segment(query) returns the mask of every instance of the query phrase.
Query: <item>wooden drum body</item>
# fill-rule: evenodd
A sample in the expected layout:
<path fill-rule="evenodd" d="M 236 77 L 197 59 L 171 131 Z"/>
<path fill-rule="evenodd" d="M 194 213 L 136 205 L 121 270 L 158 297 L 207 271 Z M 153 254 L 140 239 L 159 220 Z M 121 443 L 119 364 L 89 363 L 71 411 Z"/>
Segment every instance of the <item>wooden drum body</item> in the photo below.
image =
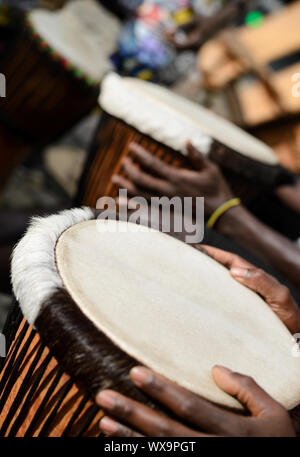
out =
<path fill-rule="evenodd" d="M 1 361 L 0 384 L 1 388 L 0 403 L 0 436 L 23 437 L 38 437 L 49 436 L 53 437 L 68 436 L 99 436 L 99 430 L 98 423 L 102 414 L 82 388 L 79 388 L 59 366 L 56 359 L 52 356 L 46 345 L 41 342 L 40 336 L 27 322 L 17 304 L 7 321 L 4 333 L 6 337 L 7 349 L 7 357 Z"/>
<path fill-rule="evenodd" d="M 79 200 L 95 207 L 97 199 L 105 195 L 116 197 L 117 189 L 110 181 L 113 173 L 122 173 L 122 158 L 127 155 L 130 142 L 135 141 L 166 162 L 178 166 L 191 167 L 186 155 L 186 143 L 189 139 L 202 153 L 221 166 L 223 172 L 229 181 L 235 193 L 249 204 L 262 193 L 284 182 L 291 182 L 292 178 L 288 171 L 280 166 L 273 150 L 241 129 L 204 108 L 193 103 L 163 88 L 131 78 L 121 78 L 114 74 L 110 74 L 103 80 L 100 98 L 100 105 L 104 112 L 94 139 L 85 171 L 82 179 Z"/>
<path fill-rule="evenodd" d="M 110 115 L 107 113 L 103 113 L 94 139 L 81 181 L 79 193 L 79 200 L 85 202 L 92 207 L 96 206 L 97 199 L 103 196 L 110 196 L 114 198 L 118 196 L 118 187 L 111 182 L 111 176 L 117 173 L 123 175 L 122 166 L 122 159 L 130 155 L 128 148 L 131 142 L 139 143 L 155 156 L 167 163 L 177 167 L 182 166 L 189 166 L 189 162 L 183 155 L 148 136 L 143 134 L 123 121 Z"/>
<path fill-rule="evenodd" d="M 9 353 L 2 363 L 0 374 L 0 436 L 99 436 L 98 422 L 102 414 L 93 402 L 94 395 L 101 389 L 111 388 L 153 407 L 160 409 L 130 382 L 128 371 L 137 364 L 143 364 L 199 395 L 217 404 L 242 412 L 242 406 L 233 398 L 218 389 L 212 380 L 211 369 L 216 363 L 251 376 L 274 398 L 290 410 L 300 404 L 300 358 L 293 356 L 296 343 L 283 324 L 260 297 L 234 280 L 226 269 L 202 252 L 164 233 L 125 221 L 101 220 L 91 208 L 83 207 L 33 221 L 26 234 L 15 249 L 12 262 L 12 279 L 14 292 L 22 310 L 15 309 L 9 319 L 5 329 Z"/>

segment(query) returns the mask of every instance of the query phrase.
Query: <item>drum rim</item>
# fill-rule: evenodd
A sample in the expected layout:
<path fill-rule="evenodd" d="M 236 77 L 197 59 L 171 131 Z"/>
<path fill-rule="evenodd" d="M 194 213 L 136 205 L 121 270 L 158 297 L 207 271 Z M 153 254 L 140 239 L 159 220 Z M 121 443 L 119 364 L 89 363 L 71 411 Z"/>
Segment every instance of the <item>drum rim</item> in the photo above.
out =
<path fill-rule="evenodd" d="M 132 126 L 142 133 L 154 138 L 158 141 L 186 155 L 186 146 L 184 138 L 193 142 L 195 146 L 205 155 L 211 151 L 214 140 L 221 142 L 229 149 L 233 147 L 207 131 L 207 126 L 203 125 L 203 131 L 201 131 L 201 120 L 194 117 L 195 112 L 199 109 L 200 117 L 204 115 L 204 111 L 212 117 L 211 121 L 218 120 L 231 128 L 237 135 L 237 142 L 241 143 L 241 135 L 248 138 L 252 145 L 250 149 L 264 149 L 269 158 L 252 158 L 258 162 L 270 165 L 278 165 L 279 161 L 273 149 L 261 140 L 228 120 L 204 107 L 171 91 L 155 84 L 127 77 L 122 77 L 112 71 L 106 75 L 102 82 L 102 87 L 99 99 L 99 104 L 104 111 Z M 175 101 L 191 106 L 192 113 L 191 117 L 186 111 L 182 112 L 175 106 L 168 105 L 164 99 L 162 103 L 154 92 L 159 89 L 173 97 Z M 165 127 L 171 117 L 174 121 L 169 132 Z M 152 88 L 148 93 L 142 86 Z M 140 102 L 144 92 L 144 103 Z M 156 107 L 156 116 L 152 115 Z M 239 145 L 241 151 L 245 148 Z M 242 156 L 243 152 L 236 151 Z M 136 83 L 137 89 L 133 88 Z"/>
<path fill-rule="evenodd" d="M 62 279 L 58 273 L 55 256 L 55 248 L 60 235 L 73 226 L 97 218 L 97 211 L 86 207 L 63 211 L 58 215 L 51 216 L 44 218 L 34 218 L 32 224 L 24 238 L 20 241 L 15 250 L 12 261 L 12 276 L 14 293 L 29 323 L 36 327 L 42 339 L 65 370 L 73 379 L 94 394 L 99 390 L 105 388 L 117 388 L 124 393 L 128 393 L 128 369 L 139 363 L 136 359 L 125 352 L 90 320 L 72 298 L 71 292 L 65 289 Z M 124 368 L 124 373 L 118 373 L 118 381 L 117 385 L 111 379 L 111 384 L 104 383 L 102 373 L 107 373 L 114 361 Z M 71 348 L 61 345 L 62 338 L 71 343 Z M 290 408 L 295 406 L 295 400 L 290 399 Z M 103 358 L 103 345 L 108 349 Z M 80 338 L 78 338 L 78 323 L 80 323 Z M 33 271 L 32 264 L 38 268 Z M 59 325 L 60 331 L 57 337 L 57 330 Z M 80 354 L 76 357 L 72 357 L 74 353 Z M 28 284 L 29 279 L 31 286 L 29 291 Z M 30 265 L 30 271 L 25 269 Z M 87 360 L 87 364 L 82 363 Z"/>
<path fill-rule="evenodd" d="M 249 184 L 266 186 L 270 190 L 279 185 L 294 183 L 294 176 L 292 172 L 283 167 L 279 164 L 274 165 L 266 164 L 259 162 L 254 159 L 245 156 L 233 150 L 214 140 L 208 158 L 216 163 L 220 166 L 249 180 Z M 111 119 L 115 119 L 126 127 L 131 129 L 147 138 L 152 142 L 157 144 L 170 151 L 176 156 L 182 158 L 185 167 L 189 168 L 189 162 L 188 158 L 178 151 L 173 149 L 162 142 L 155 139 L 148 134 L 140 132 L 137 128 L 133 126 L 119 117 L 111 114 L 107 111 L 103 110 L 96 130 L 90 146 L 88 156 L 79 181 L 78 191 L 76 197 L 75 202 L 79 204 L 81 203 L 86 192 L 86 187 L 89 177 L 91 169 L 96 158 L 101 145 L 98 141 L 98 132 L 107 128 L 107 123 Z M 237 160 L 233 165 L 232 156 Z"/>

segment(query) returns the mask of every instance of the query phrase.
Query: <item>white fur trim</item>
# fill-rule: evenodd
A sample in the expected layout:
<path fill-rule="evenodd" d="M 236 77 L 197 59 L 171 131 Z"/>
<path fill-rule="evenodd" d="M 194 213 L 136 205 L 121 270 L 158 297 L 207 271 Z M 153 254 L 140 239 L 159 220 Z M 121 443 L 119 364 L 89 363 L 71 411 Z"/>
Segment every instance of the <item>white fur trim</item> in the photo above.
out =
<path fill-rule="evenodd" d="M 209 110 L 178 95 L 160 86 L 132 78 L 123 78 L 114 73 L 110 73 L 103 79 L 99 101 L 102 108 L 110 114 L 122 120 L 147 135 L 179 152 L 186 154 L 186 144 L 188 140 L 205 155 L 210 152 L 213 140 L 217 140 L 224 145 L 245 156 L 270 165 L 278 165 L 278 160 L 273 150 L 268 146 L 232 123 Z"/>
<path fill-rule="evenodd" d="M 11 273 L 13 290 L 15 296 L 19 303 L 23 313 L 30 324 L 34 325 L 36 319 L 43 304 L 55 291 L 58 287 L 62 287 L 63 285 L 56 267 L 55 254 L 55 247 L 58 239 L 63 232 L 70 227 L 80 222 L 93 219 L 94 215 L 93 211 L 87 207 L 62 211 L 58 214 L 42 218 L 38 217 L 33 218 L 27 232 L 15 248 L 12 257 Z"/>

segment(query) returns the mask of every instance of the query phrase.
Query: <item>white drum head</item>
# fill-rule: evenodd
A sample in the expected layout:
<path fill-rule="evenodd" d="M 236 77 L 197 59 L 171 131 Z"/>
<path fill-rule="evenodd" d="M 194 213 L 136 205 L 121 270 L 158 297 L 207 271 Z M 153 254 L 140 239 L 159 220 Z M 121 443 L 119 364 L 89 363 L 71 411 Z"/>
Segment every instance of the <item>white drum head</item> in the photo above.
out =
<path fill-rule="evenodd" d="M 94 0 L 72 0 L 66 4 L 66 6 L 60 10 L 51 12 L 43 9 L 35 9 L 29 13 L 29 21 L 37 33 L 58 53 L 64 58 L 67 59 L 74 65 L 84 72 L 86 76 L 100 82 L 103 76 L 107 71 L 112 70 L 112 66 L 109 60 L 109 55 L 113 52 L 116 45 L 120 28 L 119 21 L 109 12 Z"/>
<path fill-rule="evenodd" d="M 56 246 L 56 263 L 58 271 L 64 285 L 82 312 L 119 347 L 139 362 L 196 393 L 214 402 L 230 407 L 241 408 L 240 404 L 216 386 L 211 375 L 211 369 L 216 364 L 223 365 L 235 371 L 251 376 L 274 398 L 289 409 L 300 403 L 300 358 L 293 357 L 292 352 L 295 342 L 286 328 L 260 297 L 234 280 L 226 269 L 204 254 L 166 234 L 124 222 L 90 220 L 74 225 L 61 235 Z"/>
<path fill-rule="evenodd" d="M 278 165 L 278 160 L 273 150 L 267 145 L 227 120 L 222 118 L 209 110 L 157 85 L 132 78 L 122 78 L 113 73 L 106 76 L 103 82 L 99 101 L 102 108 L 110 114 L 117 117 L 158 141 L 176 150 L 185 153 L 187 141 L 191 141 L 204 154 L 209 154 L 213 140 L 216 140 L 231 149 L 247 157 L 269 165 Z"/>

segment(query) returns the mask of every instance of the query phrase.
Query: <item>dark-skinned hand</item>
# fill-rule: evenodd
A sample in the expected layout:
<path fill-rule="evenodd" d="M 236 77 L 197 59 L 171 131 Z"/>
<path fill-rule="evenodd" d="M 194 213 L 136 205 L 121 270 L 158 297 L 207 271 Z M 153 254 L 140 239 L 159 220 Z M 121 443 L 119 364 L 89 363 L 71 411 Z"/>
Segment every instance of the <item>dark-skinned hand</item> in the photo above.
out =
<path fill-rule="evenodd" d="M 121 188 L 126 189 L 131 196 L 141 196 L 148 199 L 152 196 L 166 196 L 171 198 L 177 196 L 182 198 L 187 197 L 205 197 L 205 212 L 206 216 L 211 215 L 215 209 L 233 197 L 231 190 L 220 170 L 218 166 L 206 158 L 190 143 L 187 143 L 188 157 L 194 169 L 176 168 L 163 162 L 159 158 L 155 157 L 137 143 L 131 143 L 129 147 L 129 151 L 133 156 L 142 168 L 137 167 L 131 158 L 127 157 L 123 160 L 123 167 L 127 177 L 113 174 L 112 181 Z"/>
<path fill-rule="evenodd" d="M 293 298 L 288 288 L 280 283 L 273 277 L 245 260 L 237 255 L 209 246 L 201 245 L 201 249 L 203 249 L 213 258 L 219 263 L 223 265 L 230 270 L 231 275 L 239 282 L 261 296 L 272 310 L 285 325 L 292 335 L 300 332 L 300 310 Z"/>
<path fill-rule="evenodd" d="M 237 413 L 227 411 L 214 405 L 146 368 L 137 367 L 130 371 L 130 376 L 133 383 L 147 394 L 172 412 L 178 420 L 171 419 L 131 399 L 110 390 L 100 392 L 95 400 L 103 408 L 107 415 L 100 421 L 100 428 L 104 432 L 114 436 L 136 437 L 141 436 L 176 437 L 241 436 L 266 436 L 270 437 L 281 436 L 291 437 L 296 435 L 291 420 L 286 410 L 274 400 L 249 377 L 233 372 L 225 367 L 215 366 L 212 371 L 213 378 L 219 388 L 236 398 L 245 408 L 249 412 L 249 416 L 243 416 Z M 292 334 L 300 331 L 300 313 L 297 306 L 286 287 L 281 285 L 277 280 L 238 256 L 209 246 L 202 246 L 205 251 L 218 262 L 228 268 L 235 279 L 261 296 Z"/>
<path fill-rule="evenodd" d="M 291 420 L 286 410 L 274 400 L 250 378 L 231 371 L 223 367 L 215 366 L 212 371 L 213 378 L 219 388 L 236 398 L 249 412 L 251 416 L 244 416 L 218 407 L 144 367 L 136 367 L 131 370 L 130 375 L 132 382 L 148 395 L 171 411 L 179 419 L 171 419 L 138 402 L 110 390 L 100 392 L 96 398 L 97 404 L 105 411 L 106 415 L 100 422 L 100 427 L 103 432 L 115 437 L 138 437 L 142 436 L 165 437 L 202 437 L 217 436 L 254 437 L 258 436 L 273 437 L 293 437 L 295 434 Z"/>

